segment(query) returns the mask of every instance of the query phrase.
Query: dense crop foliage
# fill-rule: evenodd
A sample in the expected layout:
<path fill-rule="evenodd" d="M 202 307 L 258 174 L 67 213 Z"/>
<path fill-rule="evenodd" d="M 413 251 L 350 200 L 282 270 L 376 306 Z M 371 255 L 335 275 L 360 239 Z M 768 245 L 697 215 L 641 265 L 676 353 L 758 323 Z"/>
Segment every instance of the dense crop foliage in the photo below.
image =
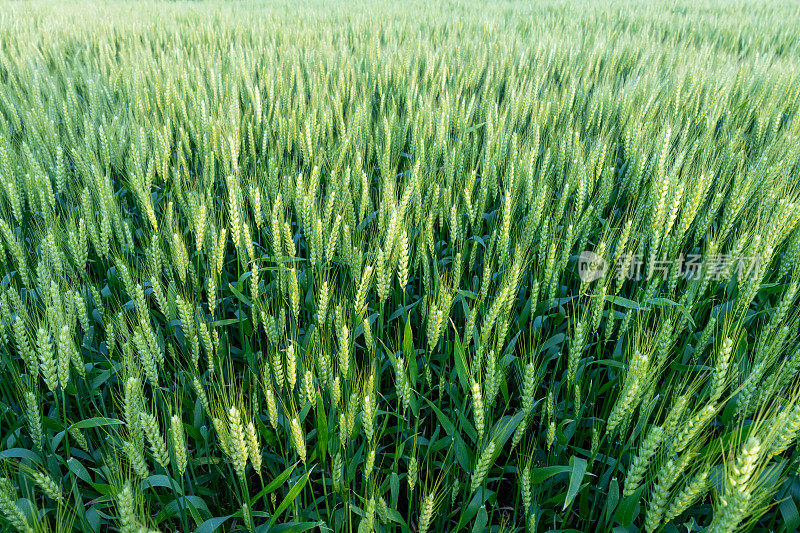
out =
<path fill-rule="evenodd" d="M 162 531 L 563 531 L 794 530 L 800 525 L 798 476 L 800 416 L 800 184 L 800 17 L 797 6 L 756 2 L 543 5 L 504 3 L 487 8 L 471 0 L 434 6 L 384 2 L 343 7 L 236 4 L 98 4 L 0 4 L 0 523 L 9 530 Z"/>

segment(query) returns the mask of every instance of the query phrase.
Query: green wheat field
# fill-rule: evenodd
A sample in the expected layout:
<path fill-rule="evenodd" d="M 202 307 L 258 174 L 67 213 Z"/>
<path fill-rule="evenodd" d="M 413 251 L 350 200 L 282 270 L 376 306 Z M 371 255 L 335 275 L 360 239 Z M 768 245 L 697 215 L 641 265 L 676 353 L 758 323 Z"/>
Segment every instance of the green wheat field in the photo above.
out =
<path fill-rule="evenodd" d="M 1 1 L 0 15 L 0 531 L 223 532 L 670 532 L 798 531 L 800 518 L 800 4 L 787 0 L 503 1 L 486 5 L 482 0 L 316 2 L 39 3 Z"/>

